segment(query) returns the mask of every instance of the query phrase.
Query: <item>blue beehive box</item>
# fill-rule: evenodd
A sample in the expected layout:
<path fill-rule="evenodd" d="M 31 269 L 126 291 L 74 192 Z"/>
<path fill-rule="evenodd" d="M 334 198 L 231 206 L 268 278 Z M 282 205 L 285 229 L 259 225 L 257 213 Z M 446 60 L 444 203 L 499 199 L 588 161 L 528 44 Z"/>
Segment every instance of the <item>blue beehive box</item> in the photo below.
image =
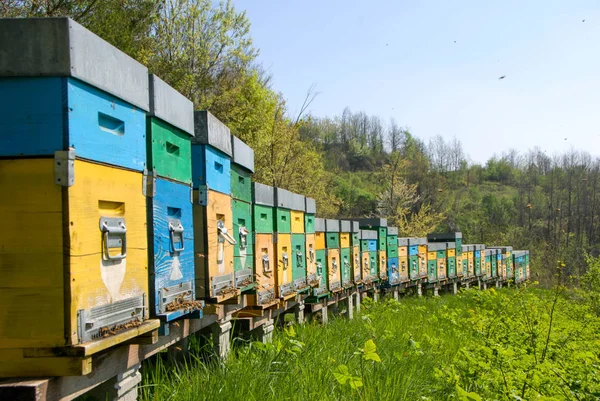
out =
<path fill-rule="evenodd" d="M 399 267 L 398 269 L 399 262 L 398 257 L 391 257 L 393 258 L 388 258 L 387 264 L 388 270 L 387 268 L 388 276 L 388 283 L 392 285 L 396 285 L 400 282 Z"/>
<path fill-rule="evenodd" d="M 155 190 L 148 191 L 149 201 L 148 213 L 149 257 L 151 269 L 150 274 L 150 285 L 151 303 L 154 315 L 165 321 L 169 321 L 196 310 L 198 306 L 195 302 L 195 283 L 193 219 L 192 204 L 192 188 L 188 185 L 161 178 L 150 178 Z"/>
<path fill-rule="evenodd" d="M 197 111 L 194 113 L 195 127 L 195 136 L 192 141 L 192 180 L 194 189 L 205 187 L 209 190 L 216 191 L 224 194 L 231 195 L 231 169 L 232 147 L 230 129 L 208 111 Z"/>
<path fill-rule="evenodd" d="M 3 126 L 0 138 L 0 157 L 34 157 L 53 156 L 54 152 L 74 148 L 76 157 L 138 171 L 144 171 L 146 160 L 145 129 L 149 101 L 147 68 L 68 18 L 51 18 L 47 19 L 0 19 L 0 41 L 3 45 L 0 60 L 0 117 Z"/>

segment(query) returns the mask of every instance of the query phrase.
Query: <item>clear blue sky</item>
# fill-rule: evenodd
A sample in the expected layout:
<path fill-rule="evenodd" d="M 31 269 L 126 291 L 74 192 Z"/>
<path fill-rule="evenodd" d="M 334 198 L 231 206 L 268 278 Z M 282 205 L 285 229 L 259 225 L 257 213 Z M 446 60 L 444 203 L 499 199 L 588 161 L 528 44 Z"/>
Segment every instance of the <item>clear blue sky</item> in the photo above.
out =
<path fill-rule="evenodd" d="M 600 1 L 412 1 L 290 0 L 234 0 L 237 10 L 246 10 L 251 23 L 255 46 L 260 49 L 259 59 L 272 75 L 274 89 L 283 93 L 292 112 L 299 109 L 308 88 L 315 82 L 320 93 L 309 109 L 314 116 L 338 116 L 346 106 L 380 116 L 387 122 L 392 116 L 400 124 L 425 141 L 438 134 L 448 138 L 456 135 L 473 161 L 483 162 L 494 154 L 513 148 L 526 150 L 537 145 L 550 154 L 572 148 L 584 149 L 600 157 Z"/>

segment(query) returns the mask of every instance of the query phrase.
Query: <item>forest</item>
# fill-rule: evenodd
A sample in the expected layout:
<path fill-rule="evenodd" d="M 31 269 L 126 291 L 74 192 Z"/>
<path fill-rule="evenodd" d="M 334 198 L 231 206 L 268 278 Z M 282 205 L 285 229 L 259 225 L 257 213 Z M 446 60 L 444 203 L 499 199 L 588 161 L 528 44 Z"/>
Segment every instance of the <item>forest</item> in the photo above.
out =
<path fill-rule="evenodd" d="M 540 149 L 511 149 L 481 164 L 471 161 L 457 138 L 440 135 L 428 141 L 420 140 L 418 132 L 411 132 L 400 120 L 383 121 L 380 117 L 352 110 L 352 104 L 335 116 L 320 116 L 317 110 L 310 111 L 311 102 L 318 94 L 314 88 L 307 88 L 306 98 L 298 115 L 290 115 L 284 95 L 273 88 L 270 76 L 259 62 L 259 49 L 252 39 L 250 21 L 244 12 L 236 10 L 230 0 L 217 3 L 207 0 L 10 0 L 0 3 L 0 17 L 28 17 L 69 16 L 142 63 L 194 102 L 196 109 L 208 109 L 228 126 L 232 132 L 256 150 L 256 181 L 306 194 L 316 198 L 320 217 L 357 217 L 382 216 L 399 227 L 403 236 L 423 235 L 429 232 L 451 230 L 464 232 L 465 243 L 512 244 L 519 248 L 531 249 L 533 272 L 542 284 L 550 284 L 557 264 L 566 260 L 566 278 L 576 283 L 586 270 L 588 255 L 597 256 L 600 237 L 600 203 L 597 192 L 600 175 L 600 160 L 583 151 L 569 150 L 557 155 L 548 155 Z M 501 145 L 503 138 L 494 138 Z"/>

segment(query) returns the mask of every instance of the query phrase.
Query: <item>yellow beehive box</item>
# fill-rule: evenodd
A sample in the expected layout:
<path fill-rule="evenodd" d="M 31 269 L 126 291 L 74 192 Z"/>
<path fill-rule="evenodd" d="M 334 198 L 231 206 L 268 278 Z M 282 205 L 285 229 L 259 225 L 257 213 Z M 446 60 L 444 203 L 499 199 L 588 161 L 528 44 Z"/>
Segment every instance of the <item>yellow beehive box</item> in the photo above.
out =
<path fill-rule="evenodd" d="M 201 187 L 193 191 L 194 202 L 193 211 L 194 222 L 195 276 L 197 297 L 212 299 L 219 303 L 238 295 L 240 291 L 234 287 L 234 248 L 235 240 L 233 236 L 232 206 L 231 197 L 226 194 L 206 189 L 206 187 Z"/>
<path fill-rule="evenodd" d="M 275 268 L 276 264 L 275 251 L 275 245 L 273 239 L 273 234 L 257 233 L 255 236 L 255 241 L 254 245 L 255 249 L 255 279 L 257 284 L 256 295 L 257 304 L 262 305 L 268 304 L 274 302 L 276 297 L 275 284 Z"/>
<path fill-rule="evenodd" d="M 328 288 L 330 292 L 337 292 L 342 290 L 341 284 L 340 267 L 340 253 L 339 249 L 327 249 L 327 264 L 328 284 Z"/>
<path fill-rule="evenodd" d="M 340 248 L 350 248 L 351 246 L 351 233 L 347 232 L 341 232 L 340 235 Z"/>
<path fill-rule="evenodd" d="M 455 257 L 456 255 L 456 250 L 451 248 L 449 249 L 447 249 L 447 256 L 448 258 Z"/>
<path fill-rule="evenodd" d="M 326 233 L 324 232 L 316 232 L 315 235 L 315 242 L 316 250 L 325 250 L 326 248 Z"/>
<path fill-rule="evenodd" d="M 304 212 L 300 211 L 292 210 L 290 211 L 291 217 L 291 233 L 294 233 L 301 234 L 305 233 L 305 223 Z"/>
<path fill-rule="evenodd" d="M 372 281 L 373 277 L 371 277 L 370 255 L 370 251 L 365 251 L 361 252 L 361 278 L 364 283 L 366 283 Z"/>
<path fill-rule="evenodd" d="M 56 152 L 55 158 L 0 160 L 0 218 L 7 228 L 0 231 L 0 362 L 4 367 L 0 376 L 11 369 L 1 361 L 12 360 L 21 352 L 14 349 L 39 348 L 86 347 L 80 354 L 91 354 L 131 338 L 128 333 L 149 331 L 158 326 L 158 321 L 149 321 L 134 329 L 126 330 L 144 321 L 147 316 L 148 270 L 146 208 L 142 173 L 78 160 L 72 152 Z M 39 375 L 49 371 L 42 368 L 52 365 L 40 363 Z M 14 365 L 23 367 L 26 362 L 16 360 Z"/>
<path fill-rule="evenodd" d="M 474 252 L 470 251 L 468 252 L 466 252 L 467 256 L 468 266 L 468 275 L 469 277 L 473 277 L 474 275 Z"/>
<path fill-rule="evenodd" d="M 424 245 L 420 245 L 418 246 L 419 268 L 419 275 L 421 278 L 425 278 L 428 276 L 427 267 L 427 246 L 426 244 Z"/>
<path fill-rule="evenodd" d="M 317 278 L 316 257 L 316 251 L 315 234 L 305 234 L 306 251 L 306 255 L 307 263 L 306 262 L 307 270 L 307 283 L 312 287 L 319 287 L 319 282 Z"/>
<path fill-rule="evenodd" d="M 276 280 L 277 289 L 276 293 L 279 298 L 283 300 L 287 300 L 293 298 L 295 294 L 293 283 L 292 270 L 292 253 L 291 234 L 277 233 L 276 236 L 276 242 L 275 247 L 276 251 L 277 267 L 275 280 Z"/>

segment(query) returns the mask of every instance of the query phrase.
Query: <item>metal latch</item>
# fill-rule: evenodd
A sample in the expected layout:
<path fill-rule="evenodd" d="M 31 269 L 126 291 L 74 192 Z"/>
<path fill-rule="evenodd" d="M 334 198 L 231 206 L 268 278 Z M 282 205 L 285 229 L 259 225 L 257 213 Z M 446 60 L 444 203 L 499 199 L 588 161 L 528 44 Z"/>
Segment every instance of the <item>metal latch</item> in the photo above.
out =
<path fill-rule="evenodd" d="M 323 267 L 321 262 L 317 262 L 316 265 L 316 269 L 319 281 L 321 281 L 320 280 L 322 276 L 323 271 Z"/>
<path fill-rule="evenodd" d="M 282 254 L 282 258 L 283 268 L 284 270 L 288 270 L 287 269 L 289 265 L 289 258 L 287 252 L 283 252 Z"/>
<path fill-rule="evenodd" d="M 247 246 L 247 236 L 249 233 L 249 231 L 244 226 L 240 226 L 239 230 L 240 242 L 240 247 L 241 249 L 245 249 Z"/>
<path fill-rule="evenodd" d="M 404 272 L 406 271 L 406 263 L 404 260 L 401 265 L 401 269 L 403 273 Z"/>
<path fill-rule="evenodd" d="M 264 273 L 268 273 L 272 272 L 270 265 L 269 255 L 263 255 L 262 258 L 263 271 Z"/>
<path fill-rule="evenodd" d="M 179 219 L 170 219 L 168 223 L 169 232 L 171 244 L 173 252 L 182 252 L 184 249 L 184 239 L 183 232 L 184 234 L 184 229 Z M 176 247 L 176 242 L 181 244 L 180 248 Z"/>
<path fill-rule="evenodd" d="M 354 261 L 355 263 L 355 268 L 358 267 L 360 268 L 360 257 L 358 256 L 356 256 Z"/>
<path fill-rule="evenodd" d="M 126 232 L 125 219 L 123 218 L 107 217 L 101 217 L 99 223 L 100 229 L 103 234 L 103 245 L 104 251 L 103 260 L 120 260 L 125 258 L 127 250 L 126 241 Z M 108 252 L 110 248 L 118 248 L 121 247 L 121 253 L 117 255 L 112 255 Z"/>
<path fill-rule="evenodd" d="M 363 270 L 366 272 L 370 272 L 369 260 L 368 258 L 364 260 L 364 266 Z"/>
<path fill-rule="evenodd" d="M 303 253 L 301 252 L 297 252 L 296 255 L 298 268 L 303 268 Z"/>
<path fill-rule="evenodd" d="M 235 239 L 229 234 L 227 229 L 223 221 L 219 220 L 217 224 L 218 233 L 219 237 L 218 241 L 222 243 L 226 241 L 230 244 L 234 245 L 237 243 Z"/>
<path fill-rule="evenodd" d="M 74 185 L 74 171 L 75 151 L 73 149 L 66 151 L 56 151 L 54 155 L 54 164 L 55 184 L 65 187 L 69 187 Z"/>
<path fill-rule="evenodd" d="M 312 245 L 309 249 L 309 259 L 310 263 L 314 263 L 315 259 L 315 253 L 312 247 Z"/>
<path fill-rule="evenodd" d="M 337 261 L 336 259 L 332 259 L 331 265 L 332 267 L 332 272 L 334 273 L 336 272 L 338 267 L 337 265 Z"/>
<path fill-rule="evenodd" d="M 392 273 L 397 273 L 398 271 L 398 269 L 396 263 L 392 263 L 391 267 Z"/>

